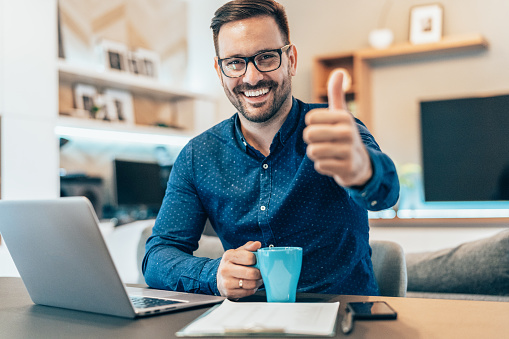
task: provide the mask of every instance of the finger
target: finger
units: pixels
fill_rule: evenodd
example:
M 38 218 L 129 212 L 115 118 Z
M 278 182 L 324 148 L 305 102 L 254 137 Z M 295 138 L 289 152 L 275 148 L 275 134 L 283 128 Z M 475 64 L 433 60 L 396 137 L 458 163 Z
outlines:
M 255 255 L 251 252 L 243 249 L 237 249 L 233 250 L 229 250 L 223 254 L 222 260 L 226 262 L 235 265 L 240 267 L 238 268 L 254 265 L 256 261 Z
M 248 242 L 242 246 L 237 249 L 244 249 L 252 252 L 258 250 L 260 247 L 261 249 L 261 242 L 259 241 L 250 241 Z
M 257 280 L 253 280 L 234 278 L 232 278 L 225 282 L 225 287 L 229 290 L 242 289 L 249 290 L 253 290 L 257 289 L 261 286 L 263 282 L 261 279 Z M 242 284 L 240 284 L 240 281 L 242 281 Z
M 246 266 L 254 265 L 256 262 L 255 256 L 252 252 L 256 250 L 261 247 L 261 243 L 258 241 L 250 241 L 236 249 L 232 249 L 227 251 L 223 254 L 223 260 L 239 265 L 248 265 Z
M 240 287 L 240 284 L 236 285 L 240 288 L 248 290 L 252 290 L 256 291 L 263 283 L 264 282 L 260 279 L 258 280 L 242 280 L 242 287 Z
M 330 110 L 345 110 L 346 106 L 345 93 L 344 95 L 343 85 L 344 71 L 339 69 L 335 69 L 330 75 L 328 81 L 328 101 Z
M 316 171 L 321 174 L 331 176 L 336 175 L 341 176 L 349 172 L 351 163 L 347 160 L 327 158 L 326 159 L 322 159 L 314 162 L 314 166 Z
M 239 279 L 254 280 L 256 280 L 261 279 L 261 275 L 260 271 L 256 268 L 247 266 L 237 265 L 232 265 L 228 267 L 227 266 L 224 273 L 228 276 Z
M 323 125 L 311 125 L 305 128 L 303 135 L 304 141 L 310 144 L 317 142 L 345 142 L 350 143 L 353 138 L 352 131 L 349 125 L 342 124 L 328 125 Z
M 315 143 L 307 147 L 306 153 L 311 160 L 316 161 L 329 158 L 334 159 L 346 159 L 350 157 L 351 153 L 351 148 L 346 146 L 339 146 L 335 143 L 324 142 L 322 143 Z
M 337 112 L 339 111 L 332 112 L 327 109 L 313 109 L 307 113 L 305 117 L 305 121 L 307 125 L 316 124 L 332 124 L 344 122 L 351 122 L 353 118 L 351 114 L 347 111 L 343 111 Z
M 260 287 L 263 283 L 262 279 L 256 280 L 242 280 L 242 287 L 240 287 L 239 279 L 230 279 L 226 284 L 228 286 L 225 291 L 222 295 L 227 297 L 229 299 L 236 299 L 245 297 L 254 294 Z

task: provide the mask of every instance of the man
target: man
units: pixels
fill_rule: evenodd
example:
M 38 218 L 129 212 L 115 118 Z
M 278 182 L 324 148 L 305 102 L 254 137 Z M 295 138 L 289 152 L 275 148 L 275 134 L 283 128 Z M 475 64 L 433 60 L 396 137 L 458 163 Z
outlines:
M 256 262 L 252 251 L 269 246 L 298 246 L 303 248 L 303 265 L 298 287 L 299 292 L 377 295 L 378 288 L 371 265 L 367 209 L 378 210 L 392 206 L 398 198 L 399 186 L 394 164 L 380 149 L 365 126 L 346 111 L 340 72 L 333 74 L 329 82 L 329 106 L 305 104 L 291 96 L 291 77 L 296 74 L 297 50 L 290 42 L 287 18 L 282 6 L 271 0 L 234 0 L 217 9 L 211 25 L 216 51 L 215 68 L 227 96 L 239 112 L 189 142 L 179 154 L 170 177 L 166 194 L 152 234 L 147 243 L 143 267 L 146 282 L 152 287 L 181 291 L 221 295 L 234 299 L 252 295 L 263 284 L 259 270 L 250 266 Z M 192 256 L 208 217 L 226 251 L 222 258 L 214 260 Z

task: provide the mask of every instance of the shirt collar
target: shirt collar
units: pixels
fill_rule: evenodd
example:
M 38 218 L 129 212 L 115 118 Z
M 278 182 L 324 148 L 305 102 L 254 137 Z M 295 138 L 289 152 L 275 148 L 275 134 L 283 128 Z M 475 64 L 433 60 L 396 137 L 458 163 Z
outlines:
M 300 114 L 298 101 L 292 96 L 292 106 L 290 111 L 285 121 L 278 132 L 276 134 L 273 141 L 272 140 L 271 151 L 275 147 L 277 139 L 283 146 L 285 143 L 295 130 L 299 120 Z M 234 124 L 235 138 L 238 144 L 244 152 L 248 152 L 248 145 L 245 139 L 241 130 L 241 125 L 238 113 L 235 115 Z

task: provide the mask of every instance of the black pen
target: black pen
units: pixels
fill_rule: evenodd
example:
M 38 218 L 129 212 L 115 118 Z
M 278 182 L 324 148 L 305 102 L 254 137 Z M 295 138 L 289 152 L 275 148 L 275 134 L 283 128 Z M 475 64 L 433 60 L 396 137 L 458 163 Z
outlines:
M 349 334 L 352 331 L 353 327 L 353 312 L 351 312 L 347 307 L 346 312 L 346 313 L 342 320 L 341 325 L 342 332 L 345 334 Z

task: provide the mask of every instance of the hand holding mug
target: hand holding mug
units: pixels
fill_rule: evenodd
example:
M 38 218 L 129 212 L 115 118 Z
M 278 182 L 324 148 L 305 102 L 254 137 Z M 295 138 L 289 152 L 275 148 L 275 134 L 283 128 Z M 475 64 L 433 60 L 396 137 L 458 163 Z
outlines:
M 253 252 L 261 247 L 260 241 L 251 241 L 236 249 L 229 250 L 224 253 L 217 271 L 217 286 L 221 295 L 230 299 L 237 299 L 254 294 L 262 284 L 261 275 L 259 270 L 251 266 L 256 264 L 256 259 Z
M 328 91 L 329 109 L 315 109 L 307 113 L 305 118 L 307 126 L 304 130 L 303 135 L 304 140 L 307 144 L 307 155 L 314 162 L 314 166 L 317 172 L 333 177 L 338 184 L 345 187 L 363 185 L 372 177 L 372 170 L 370 157 L 363 143 L 354 118 L 346 109 L 345 95 L 342 87 L 343 81 L 343 71 L 336 70 L 331 75 L 328 82 Z

